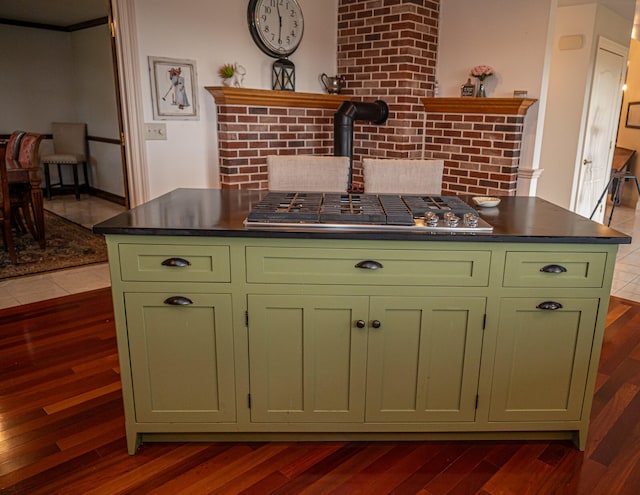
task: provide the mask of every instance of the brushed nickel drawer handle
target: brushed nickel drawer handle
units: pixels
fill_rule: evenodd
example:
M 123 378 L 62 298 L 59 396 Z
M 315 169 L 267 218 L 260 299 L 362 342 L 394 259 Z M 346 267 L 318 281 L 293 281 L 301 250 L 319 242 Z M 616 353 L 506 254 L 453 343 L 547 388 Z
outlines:
M 541 272 L 559 274 L 557 273 L 562 273 L 567 272 L 567 270 L 564 266 L 556 264 L 552 264 L 544 266 L 540 270 Z
M 355 266 L 356 268 L 373 270 L 383 268 L 383 265 L 379 262 L 371 260 L 366 260 L 358 262 Z
M 537 309 L 547 310 L 551 310 L 554 311 L 563 308 L 562 304 L 557 302 L 551 301 L 546 301 L 541 303 L 536 306 Z
M 172 257 L 174 258 L 169 258 L 164 260 L 161 264 L 164 266 L 175 267 L 182 267 L 191 266 L 191 263 L 187 260 L 182 258 L 176 257 Z
M 180 296 L 173 296 L 164 300 L 164 304 L 171 305 L 176 305 L 180 306 L 185 305 L 189 305 L 193 304 L 193 301 L 186 297 Z

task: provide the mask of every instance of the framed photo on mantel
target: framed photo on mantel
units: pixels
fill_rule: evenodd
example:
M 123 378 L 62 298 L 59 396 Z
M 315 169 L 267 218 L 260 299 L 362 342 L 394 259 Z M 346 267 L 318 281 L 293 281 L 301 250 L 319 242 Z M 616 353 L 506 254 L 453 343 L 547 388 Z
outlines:
M 153 114 L 154 120 L 198 120 L 198 103 L 196 66 L 195 61 L 148 56 L 151 87 Z
M 461 97 L 471 97 L 475 96 L 475 91 L 476 87 L 472 83 L 470 79 L 469 78 L 465 84 L 461 86 Z
M 640 128 L 640 100 L 635 102 L 629 102 L 627 115 L 626 122 L 626 127 L 633 128 Z

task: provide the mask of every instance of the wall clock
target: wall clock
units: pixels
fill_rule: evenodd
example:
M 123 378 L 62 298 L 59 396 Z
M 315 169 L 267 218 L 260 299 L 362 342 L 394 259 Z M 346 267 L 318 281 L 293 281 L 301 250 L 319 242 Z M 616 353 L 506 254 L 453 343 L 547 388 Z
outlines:
M 269 56 L 276 58 L 281 58 L 289 56 L 299 47 L 304 31 L 304 22 L 302 10 L 297 0 L 250 0 L 248 5 L 247 18 L 250 32 L 253 39 L 260 49 Z

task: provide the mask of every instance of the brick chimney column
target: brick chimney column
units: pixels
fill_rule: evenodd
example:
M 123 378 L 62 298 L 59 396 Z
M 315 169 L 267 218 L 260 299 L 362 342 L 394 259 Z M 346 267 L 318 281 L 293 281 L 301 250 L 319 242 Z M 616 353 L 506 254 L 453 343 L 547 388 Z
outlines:
M 433 95 L 436 64 L 440 0 L 339 0 L 338 13 L 338 48 L 337 59 L 338 73 L 346 77 L 345 100 L 351 97 L 363 101 L 385 100 L 390 108 L 389 120 L 382 126 L 367 124 L 357 124 L 354 128 L 354 183 L 362 183 L 361 158 L 365 156 L 388 158 L 423 158 L 425 114 L 422 98 Z

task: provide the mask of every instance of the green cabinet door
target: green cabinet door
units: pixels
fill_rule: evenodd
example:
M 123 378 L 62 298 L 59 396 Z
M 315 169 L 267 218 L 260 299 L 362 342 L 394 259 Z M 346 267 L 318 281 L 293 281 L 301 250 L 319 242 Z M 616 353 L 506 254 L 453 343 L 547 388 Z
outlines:
M 371 297 L 371 303 L 367 379 L 366 422 L 413 422 L 474 421 L 475 409 L 483 335 L 483 323 L 486 300 L 481 297 Z
M 281 295 L 248 295 L 251 410 L 251 421 L 259 422 L 362 422 L 364 417 L 364 398 L 367 328 L 358 328 L 358 320 L 366 321 L 368 310 L 368 296 L 345 297 L 279 294 Z
M 543 421 L 580 420 L 581 415 L 599 300 L 595 298 L 557 298 L 551 302 L 558 303 L 563 307 L 553 310 L 536 308 L 540 304 L 548 300 L 533 298 L 505 298 L 501 302 L 490 409 L 490 421 Z
M 234 382 L 233 337 L 231 314 L 231 296 L 227 294 L 178 294 L 192 303 L 171 305 L 167 299 L 179 295 L 168 293 L 124 293 L 125 300 L 136 421 L 141 422 L 234 422 L 236 417 Z

